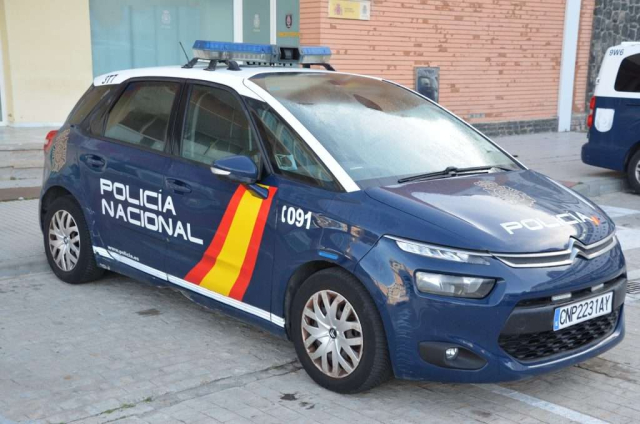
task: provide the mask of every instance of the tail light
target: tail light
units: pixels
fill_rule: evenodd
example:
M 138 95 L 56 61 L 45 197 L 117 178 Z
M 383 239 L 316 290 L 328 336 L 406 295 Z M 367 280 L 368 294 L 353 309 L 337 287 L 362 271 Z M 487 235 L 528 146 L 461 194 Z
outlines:
M 590 101 L 590 106 L 589 104 L 590 109 L 589 114 L 587 118 L 587 127 L 590 128 L 593 126 L 594 113 L 595 109 L 596 98 L 597 97 L 593 96 Z
M 52 130 L 47 133 L 46 138 L 45 136 L 46 141 L 44 145 L 44 151 L 47 152 L 50 148 L 54 139 L 56 136 L 58 131 L 56 130 Z

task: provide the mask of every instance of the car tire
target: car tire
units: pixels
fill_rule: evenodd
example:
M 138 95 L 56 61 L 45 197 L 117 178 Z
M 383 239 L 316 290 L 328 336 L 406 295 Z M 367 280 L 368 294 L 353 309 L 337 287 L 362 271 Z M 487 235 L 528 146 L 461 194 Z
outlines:
M 44 246 L 48 262 L 52 270 L 59 279 L 70 284 L 79 284 L 95 280 L 103 274 L 104 270 L 98 267 L 96 263 L 89 231 L 81 208 L 71 196 L 65 196 L 57 199 L 48 207 L 45 215 L 43 228 L 44 234 Z
M 627 169 L 627 175 L 629 183 L 633 191 L 640 194 L 640 151 L 637 151 L 632 157 L 629 162 Z
M 290 315 L 292 332 L 291 336 L 299 359 L 306 371 L 315 382 L 326 389 L 340 393 L 356 393 L 368 390 L 386 381 L 392 374 L 386 337 L 381 318 L 372 298 L 362 284 L 351 274 L 340 268 L 329 268 L 315 273 L 305 281 L 295 294 Z M 334 362 L 334 355 L 338 356 L 338 360 Z

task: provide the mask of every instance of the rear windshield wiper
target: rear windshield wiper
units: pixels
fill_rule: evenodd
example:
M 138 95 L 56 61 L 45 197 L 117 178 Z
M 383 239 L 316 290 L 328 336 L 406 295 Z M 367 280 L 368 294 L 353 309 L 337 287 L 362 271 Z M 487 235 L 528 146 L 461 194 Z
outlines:
M 450 166 L 443 170 L 429 173 L 419 174 L 402 178 L 397 181 L 399 183 L 404 183 L 413 181 L 424 180 L 439 178 L 446 178 L 468 173 L 472 173 L 478 171 L 487 171 L 493 169 L 498 169 L 507 171 L 511 171 L 513 169 L 497 166 L 485 166 L 461 168 Z

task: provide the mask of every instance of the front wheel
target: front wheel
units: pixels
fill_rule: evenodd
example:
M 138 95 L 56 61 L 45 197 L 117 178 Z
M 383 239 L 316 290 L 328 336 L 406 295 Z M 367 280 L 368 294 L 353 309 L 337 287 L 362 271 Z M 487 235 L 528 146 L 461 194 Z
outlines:
M 628 175 L 627 175 L 629 183 L 631 187 L 636 193 L 640 193 L 640 150 L 634 154 L 629 162 L 627 170 Z
M 379 313 L 369 294 L 359 281 L 349 273 L 339 268 L 331 268 L 317 272 L 306 280 L 294 296 L 290 318 L 292 322 L 292 337 L 298 357 L 306 371 L 316 383 L 330 390 L 341 393 L 356 393 L 370 389 L 382 383 L 391 376 L 391 370 L 386 337 Z
M 100 277 L 104 271 L 96 265 L 89 231 L 81 209 L 72 197 L 65 196 L 57 199 L 48 207 L 44 220 L 44 246 L 49 265 L 58 278 L 68 283 L 77 284 L 94 280 Z

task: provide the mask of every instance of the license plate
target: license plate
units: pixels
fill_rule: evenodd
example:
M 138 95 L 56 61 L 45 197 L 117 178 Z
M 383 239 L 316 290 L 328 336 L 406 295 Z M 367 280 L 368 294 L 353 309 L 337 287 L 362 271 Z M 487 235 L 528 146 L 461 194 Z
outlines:
M 588 320 L 611 313 L 612 307 L 613 292 L 609 292 L 598 296 L 563 306 L 555 309 L 554 322 L 554 332 Z

